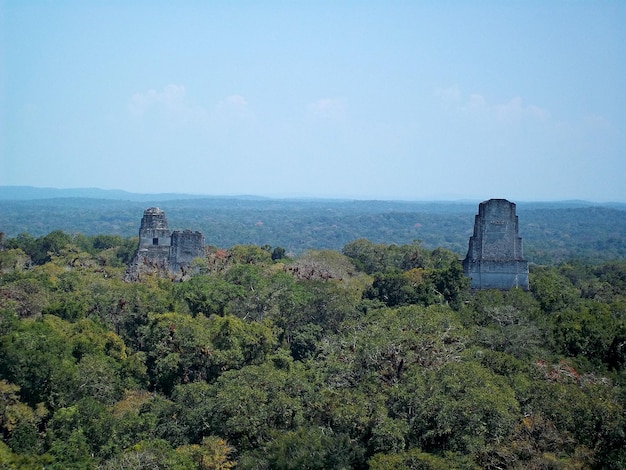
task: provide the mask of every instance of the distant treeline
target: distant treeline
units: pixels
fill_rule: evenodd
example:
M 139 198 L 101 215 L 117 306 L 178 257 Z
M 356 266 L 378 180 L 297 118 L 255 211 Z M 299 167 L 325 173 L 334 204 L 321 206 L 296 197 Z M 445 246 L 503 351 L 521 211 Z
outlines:
M 298 254 L 310 249 L 326 249 L 339 250 L 354 239 L 365 238 L 376 243 L 404 244 L 419 240 L 427 248 L 443 247 L 464 257 L 477 208 L 475 202 L 400 202 L 378 201 L 300 200 L 206 198 L 202 199 L 147 201 L 80 198 L 59 198 L 32 200 L 0 200 L 0 231 L 7 237 L 15 237 L 23 232 L 37 238 L 58 229 L 70 234 L 136 236 L 143 211 L 146 207 L 157 206 L 165 210 L 172 229 L 202 230 L 208 245 L 225 248 L 240 244 L 282 246 L 291 254 Z M 573 258 L 594 262 L 626 258 L 626 205 L 595 206 L 587 203 L 566 203 L 518 204 L 518 214 L 526 259 L 537 264 L 550 264 Z

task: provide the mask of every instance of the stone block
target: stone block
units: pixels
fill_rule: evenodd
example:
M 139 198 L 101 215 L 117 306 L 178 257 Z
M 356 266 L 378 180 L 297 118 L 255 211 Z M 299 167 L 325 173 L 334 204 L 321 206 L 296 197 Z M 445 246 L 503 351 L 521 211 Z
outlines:
M 470 238 L 467 255 L 463 261 L 464 273 L 471 278 L 471 289 L 487 289 L 491 288 L 507 290 L 516 286 L 528 291 L 528 262 L 523 259 L 522 240 L 518 234 L 518 218 L 516 214 L 516 205 L 504 199 L 492 199 L 480 203 L 478 213 L 475 217 L 474 229 L 473 234 Z
M 169 274 L 175 277 L 185 275 L 194 258 L 204 256 L 204 237 L 201 232 L 193 232 L 189 230 L 170 232 L 169 226 L 164 211 L 156 207 L 145 209 L 141 222 L 139 233 L 139 244 L 127 271 L 126 279 L 135 281 L 143 273 Z

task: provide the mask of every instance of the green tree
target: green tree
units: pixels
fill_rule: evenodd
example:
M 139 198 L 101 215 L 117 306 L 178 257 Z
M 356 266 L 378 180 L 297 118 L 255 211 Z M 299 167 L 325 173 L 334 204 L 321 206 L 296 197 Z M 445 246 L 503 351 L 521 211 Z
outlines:
M 469 292 L 469 279 L 465 276 L 461 265 L 457 260 L 453 260 L 448 266 L 441 269 L 435 269 L 428 275 L 436 290 L 451 307 L 455 309 L 459 309 L 467 297 Z
M 278 362 L 269 361 L 259 365 L 251 365 L 238 370 L 225 371 L 212 385 L 201 383 L 180 385 L 174 390 L 173 399 L 177 405 L 188 412 L 180 416 L 192 442 L 198 442 L 200 436 L 216 435 L 225 439 L 236 447 L 240 452 L 258 449 L 271 441 L 274 433 L 281 430 L 293 430 L 304 423 L 306 401 L 311 392 L 303 367 L 282 357 Z
M 285 248 L 279 247 L 275 247 L 272 251 L 271 256 L 272 261 L 277 261 L 282 259 L 286 257 L 286 252 Z
M 401 270 L 391 268 L 383 272 L 377 272 L 374 276 L 371 288 L 367 291 L 367 296 L 372 299 L 377 299 L 381 301 L 386 305 L 390 307 L 405 305 L 412 303 L 417 303 L 417 295 L 416 291 L 411 284 L 408 279 Z
M 440 369 L 423 373 L 414 368 L 407 375 L 407 379 L 401 387 L 393 408 L 396 415 L 407 420 L 410 425 L 408 440 L 411 446 L 419 447 L 424 450 L 437 452 L 442 450 L 470 454 L 483 451 L 508 436 L 520 416 L 520 408 L 514 391 L 503 377 L 498 376 L 474 362 L 450 362 L 443 365 Z
M 542 314 L 538 303 L 531 294 L 520 289 L 513 289 L 509 291 L 501 291 L 493 289 L 479 291 L 472 294 L 468 303 L 460 312 L 465 325 L 475 331 L 474 337 L 476 342 L 482 346 L 491 350 L 510 354 L 518 358 L 545 357 L 549 354 L 548 347 L 552 344 L 550 330 Z
M 552 446 L 546 451 L 572 459 L 582 452 L 587 466 L 598 468 L 620 468 L 626 461 L 626 454 L 623 447 L 623 436 L 626 429 L 622 388 L 611 387 L 605 379 L 601 379 L 594 374 L 582 374 L 565 361 L 554 364 L 541 362 L 536 365 L 537 378 L 532 383 L 532 388 L 524 395 L 525 408 L 532 411 L 532 421 L 528 426 L 540 425 L 539 429 L 552 428 L 556 436 L 551 442 Z
M 30 265 L 30 259 L 26 253 L 20 248 L 16 248 L 14 249 L 0 250 L 0 273 L 21 273 Z
M 191 313 L 195 315 L 202 314 L 208 316 L 215 314 L 223 316 L 228 312 L 230 302 L 243 296 L 245 290 L 242 286 L 228 282 L 216 276 L 198 275 L 188 281 L 180 284 L 175 289 L 175 295 L 184 300 L 187 304 Z
M 229 250 L 233 259 L 236 263 L 247 264 L 256 264 L 271 263 L 271 254 L 262 248 L 254 245 L 236 245 Z
M 270 467 L 283 470 L 310 469 L 339 469 L 358 468 L 363 465 L 363 449 L 359 448 L 348 436 L 335 434 L 332 430 L 318 427 L 300 427 L 296 430 L 278 433 L 268 447 L 268 459 Z
M 38 429 L 42 424 L 43 420 L 47 417 L 47 412 L 44 407 L 40 405 L 33 409 L 19 400 L 19 395 L 20 387 L 4 380 L 0 380 L 0 437 L 8 444 L 12 451 L 22 454 L 38 454 L 41 450 L 42 441 L 38 433 Z
M 60 255 L 63 249 L 72 242 L 71 236 L 60 230 L 56 230 L 44 236 L 37 239 L 33 252 L 29 253 L 33 262 L 39 265 L 43 264 L 51 260 L 53 256 Z
M 122 453 L 109 459 L 99 467 L 103 470 L 141 470 L 145 469 L 158 470 L 187 470 L 202 467 L 197 467 L 189 456 L 184 453 L 176 451 L 167 441 L 158 439 L 153 439 L 140 442 L 127 449 Z
M 567 278 L 557 273 L 556 269 L 550 268 L 534 268 L 530 274 L 530 284 L 531 290 L 540 305 L 543 312 L 549 314 L 575 304 L 576 300 L 580 297 L 579 292 L 571 283 Z
M 418 448 L 414 448 L 403 452 L 387 454 L 382 453 L 378 453 L 368 460 L 368 467 L 372 470 L 384 470 L 388 469 L 405 470 L 476 470 L 480 467 L 473 462 L 469 456 L 463 456 L 456 453 L 448 452 L 443 456 L 436 455 L 424 452 Z
M 48 289 L 31 274 L 27 276 L 21 276 L 14 281 L 0 286 L 0 308 L 14 312 L 21 318 L 35 318 L 41 315 L 48 303 L 50 294 Z
M 352 259 L 356 267 L 368 274 L 372 274 L 376 272 L 383 272 L 387 266 L 386 253 L 386 246 L 381 244 L 375 244 L 364 238 L 360 238 L 345 245 L 342 251 L 346 256 Z
M 555 318 L 554 337 L 557 348 L 564 354 L 570 356 L 581 355 L 598 364 L 605 360 L 608 356 L 611 345 L 614 339 L 617 326 L 608 305 L 592 301 L 581 301 L 576 308 L 566 308 L 558 312 Z
M 0 374 L 13 383 L 21 387 L 21 395 L 26 402 L 32 406 L 43 401 L 52 408 L 63 406 L 71 401 L 75 389 L 76 371 L 75 360 L 72 354 L 72 346 L 56 327 L 59 321 L 54 317 L 49 316 L 33 321 L 22 321 L 14 331 L 0 338 Z
M 31 258 L 31 260 L 37 249 L 37 243 L 36 239 L 26 232 L 21 232 L 16 238 L 10 239 L 6 242 L 6 249 L 19 249 L 28 255 Z
M 272 328 L 267 324 L 255 322 L 247 322 L 229 315 L 223 317 L 213 316 L 209 318 L 202 316 L 193 317 L 186 314 L 169 313 L 149 316 L 150 322 L 142 330 L 142 340 L 147 356 L 148 373 L 152 382 L 157 389 L 169 395 L 177 384 L 199 381 L 213 380 L 226 370 L 240 368 L 247 364 L 262 363 L 265 357 L 276 345 L 276 339 Z
M 225 440 L 216 436 L 209 436 L 203 438 L 200 444 L 185 445 L 177 448 L 176 452 L 187 457 L 194 462 L 198 470 L 228 470 L 236 467 L 236 462 L 231 460 L 231 456 L 234 452 L 234 448 L 228 445 Z
M 48 443 L 48 454 L 54 458 L 53 468 L 91 469 L 95 463 L 93 456 L 99 452 L 110 436 L 109 426 L 102 426 L 102 421 L 108 417 L 102 405 L 90 399 L 65 408 L 57 409 L 48 425 L 46 439 Z

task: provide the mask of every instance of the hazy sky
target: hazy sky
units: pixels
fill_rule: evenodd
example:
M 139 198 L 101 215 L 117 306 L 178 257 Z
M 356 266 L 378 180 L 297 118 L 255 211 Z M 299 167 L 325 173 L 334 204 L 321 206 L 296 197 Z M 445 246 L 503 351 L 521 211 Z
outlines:
M 441 199 L 505 197 L 514 200 L 586 199 L 596 201 L 626 201 L 626 3 L 622 1 L 179 1 L 54 1 L 0 0 L 0 185 L 29 185 L 51 187 L 95 187 L 142 192 L 178 192 L 218 195 L 310 196 L 391 199 Z

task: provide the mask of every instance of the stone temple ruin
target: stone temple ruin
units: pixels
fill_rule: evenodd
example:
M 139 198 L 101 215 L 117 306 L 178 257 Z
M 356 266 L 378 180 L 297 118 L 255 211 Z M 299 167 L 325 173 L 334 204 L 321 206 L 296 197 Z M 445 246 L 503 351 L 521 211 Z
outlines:
M 148 273 L 170 274 L 174 277 L 183 277 L 189 269 L 194 258 L 203 257 L 205 241 L 202 232 L 193 232 L 189 230 L 170 232 L 164 211 L 156 207 L 145 209 L 141 222 L 139 233 L 139 244 L 131 262 L 126 276 L 128 280 L 137 280 L 141 274 Z
M 523 259 L 522 240 L 518 235 L 518 218 L 516 214 L 516 205 L 504 199 L 492 199 L 480 203 L 478 213 L 475 217 L 474 231 L 469 240 L 469 246 L 467 254 L 462 263 L 465 274 L 471 278 L 471 289 L 499 289 L 504 290 L 518 287 L 525 290 L 529 290 L 528 271 L 528 262 Z
M 465 275 L 471 278 L 470 285 L 472 289 L 497 289 L 506 290 L 516 287 L 529 290 L 528 269 L 528 261 L 523 259 L 522 240 L 518 235 L 518 218 L 516 214 L 516 205 L 504 199 L 491 199 L 480 204 L 475 220 L 473 234 L 470 238 L 468 252 L 462 263 Z M 164 211 L 154 206 L 144 211 L 139 231 L 139 244 L 127 271 L 126 280 L 136 281 L 144 274 L 154 274 L 164 275 L 180 280 L 188 274 L 194 259 L 205 255 L 205 242 L 203 234 L 198 231 L 170 231 Z

